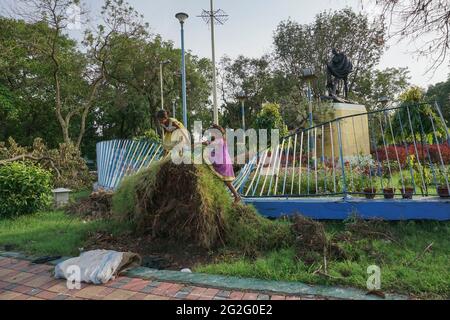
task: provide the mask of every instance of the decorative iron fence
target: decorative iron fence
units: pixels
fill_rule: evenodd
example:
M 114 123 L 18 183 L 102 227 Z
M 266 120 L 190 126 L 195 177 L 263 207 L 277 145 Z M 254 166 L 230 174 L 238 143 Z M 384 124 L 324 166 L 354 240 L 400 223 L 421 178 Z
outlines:
M 163 149 L 160 143 L 148 141 L 121 140 L 101 141 L 96 146 L 98 174 L 98 187 L 109 190 L 117 188 L 120 182 L 124 177 L 137 172 L 142 169 L 148 167 L 152 162 L 160 159 L 163 153 Z
M 163 149 L 161 144 L 156 142 L 146 141 L 120 140 L 111 140 L 107 141 L 99 142 L 96 147 L 97 151 L 98 175 L 98 188 L 113 190 L 117 188 L 121 180 L 127 176 L 138 172 L 139 170 L 147 168 L 150 164 L 161 159 L 163 155 Z M 232 184 L 238 189 L 242 188 L 256 161 L 255 157 L 241 169 Z
M 281 143 L 262 152 L 245 166 L 238 185 L 242 194 L 247 197 L 300 197 L 349 195 L 373 197 L 383 195 L 388 198 L 398 194 L 408 198 L 412 194 L 424 196 L 435 196 L 440 191 L 449 192 L 450 142 L 449 131 L 438 105 L 418 104 L 390 108 L 341 117 L 292 134 L 281 139 Z

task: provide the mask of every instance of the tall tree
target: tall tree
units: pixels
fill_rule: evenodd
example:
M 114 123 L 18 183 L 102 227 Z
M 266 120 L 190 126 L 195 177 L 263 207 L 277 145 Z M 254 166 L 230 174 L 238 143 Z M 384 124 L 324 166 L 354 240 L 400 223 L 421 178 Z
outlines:
M 401 93 L 405 91 L 409 85 L 409 70 L 406 68 L 387 68 L 383 70 L 369 70 L 362 74 L 359 80 L 355 85 L 354 91 L 351 96 L 354 97 L 364 104 L 368 110 L 373 110 L 380 106 L 378 102 L 381 97 L 385 97 L 392 101 L 397 99 Z
M 272 84 L 272 75 L 271 64 L 268 56 L 264 56 L 260 58 L 250 58 L 240 55 L 234 61 L 225 55 L 220 61 L 219 79 L 220 87 L 223 104 L 222 106 L 223 112 L 223 120 L 225 124 L 231 127 L 241 127 L 241 106 L 237 99 L 238 96 L 242 95 L 246 96 L 245 103 L 247 122 L 249 124 L 253 122 L 257 113 L 260 111 L 263 102 L 273 101 L 273 92 L 268 91 Z
M 111 42 L 115 44 L 110 58 L 106 65 L 109 82 L 116 88 L 121 88 L 118 94 L 136 94 L 142 97 L 146 103 L 147 108 L 146 115 L 149 121 L 148 126 L 157 128 L 155 116 L 157 110 L 161 109 L 160 63 L 166 61 L 171 62 L 163 67 L 164 108 L 168 111 L 172 112 L 172 101 L 176 99 L 177 109 L 175 116 L 181 117 L 181 110 L 179 106 L 181 93 L 181 77 L 180 73 L 181 65 L 180 59 L 181 53 L 179 49 L 174 48 L 173 43 L 168 41 L 164 41 L 160 36 L 156 36 L 152 39 L 133 39 L 117 36 Z M 188 106 L 190 119 L 195 120 L 197 114 L 208 108 L 210 87 L 210 62 L 206 59 L 201 59 L 189 53 L 186 56 Z
M 99 89 L 105 82 L 106 78 L 105 66 L 112 50 L 110 39 L 116 34 L 120 34 L 126 37 L 135 38 L 147 36 L 147 25 L 142 23 L 142 16 L 138 15 L 136 11 L 126 3 L 121 0 L 106 0 L 102 10 L 103 23 L 99 25 L 96 30 L 87 30 L 85 39 L 83 42 L 86 47 L 87 54 L 83 55 L 79 52 L 74 50 L 75 42 L 70 46 L 64 46 L 65 34 L 69 26 L 71 14 L 69 9 L 81 5 L 79 0 L 20 0 L 25 10 L 22 16 L 31 22 L 36 23 L 42 22 L 49 26 L 50 32 L 46 29 L 38 34 L 38 41 L 31 43 L 33 49 L 42 53 L 51 63 L 48 71 L 51 76 L 51 85 L 55 95 L 54 106 L 55 114 L 62 131 L 63 141 L 67 143 L 74 143 L 79 149 L 86 129 L 86 120 L 91 110 Z M 71 132 L 71 121 L 76 115 L 80 118 L 79 126 L 75 132 Z M 65 50 L 67 47 L 72 50 Z
M 59 141 L 60 133 L 52 108 L 54 104 L 54 96 L 50 78 L 51 61 L 40 51 L 36 49 L 36 43 L 42 41 L 40 34 L 51 31 L 45 23 L 28 24 L 22 21 L 0 18 L 0 65 L 0 84 L 2 88 L 0 95 L 4 97 L 0 112 L 1 132 L 0 140 L 5 140 L 12 134 L 20 144 L 31 145 L 35 137 L 46 136 L 48 145 L 55 148 Z M 74 56 L 74 43 L 62 35 L 60 41 L 66 56 Z
M 300 24 L 291 20 L 284 21 L 279 24 L 274 35 L 275 56 L 278 68 L 296 79 L 299 91 L 303 90 L 304 84 L 302 80 L 302 69 L 309 67 L 314 68 L 318 78 L 314 91 L 317 97 L 325 92 L 326 77 L 326 65 L 330 58 L 332 48 L 345 53 L 354 64 L 353 72 L 349 77 L 349 87 L 351 91 L 363 75 L 377 64 L 384 49 L 384 37 L 385 31 L 383 25 L 376 21 L 370 22 L 367 15 L 354 13 L 351 9 L 344 9 L 339 11 L 329 12 L 323 12 L 317 15 L 314 22 L 310 24 Z

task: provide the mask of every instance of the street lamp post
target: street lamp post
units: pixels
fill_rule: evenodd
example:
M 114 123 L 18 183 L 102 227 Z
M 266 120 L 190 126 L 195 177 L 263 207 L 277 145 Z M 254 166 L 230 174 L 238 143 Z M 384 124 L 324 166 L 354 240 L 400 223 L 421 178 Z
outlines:
M 173 99 L 172 102 L 172 116 L 176 118 L 176 104 L 178 99 Z
M 160 80 L 161 98 L 161 110 L 165 109 L 164 108 L 164 100 L 163 83 L 163 66 L 170 63 L 172 61 L 170 60 L 160 61 Z
M 309 124 L 310 128 L 314 126 L 313 117 L 313 102 L 312 95 L 311 82 L 317 78 L 317 77 L 313 68 L 306 68 L 302 70 L 302 79 L 306 81 L 307 83 L 307 88 L 308 102 L 309 108 L 308 112 Z M 311 135 L 309 143 L 310 146 L 310 150 L 314 150 L 315 146 L 315 143 L 313 139 L 312 135 Z
M 216 72 L 215 51 L 215 39 L 214 34 L 215 36 L 214 27 L 214 15 L 213 4 L 213 0 L 210 0 L 211 23 L 211 42 L 213 70 L 213 101 L 214 119 L 213 119 L 215 124 L 218 124 L 218 116 L 217 95 L 217 91 L 216 76 Z
M 389 97 L 383 96 L 381 97 L 376 101 L 381 104 L 383 109 L 385 109 L 388 104 L 390 101 Z
M 241 104 L 241 109 L 242 123 L 242 127 L 245 132 L 245 102 L 246 96 L 244 92 L 240 92 L 237 97 Z
M 309 115 L 309 124 L 311 128 L 313 125 L 312 103 L 312 94 L 311 83 L 313 80 L 317 78 L 313 69 L 311 68 L 306 68 L 302 70 L 302 79 L 303 79 L 307 82 L 308 86 L 307 87 L 307 91 L 309 107 L 308 113 Z
M 183 115 L 183 123 L 186 128 L 187 128 L 187 108 L 186 87 L 186 76 L 185 59 L 184 38 L 184 24 L 185 20 L 189 17 L 187 13 L 180 12 L 175 15 L 175 17 L 179 20 L 181 27 L 181 47 L 182 53 L 181 51 L 182 56 L 181 60 L 182 68 L 182 95 Z

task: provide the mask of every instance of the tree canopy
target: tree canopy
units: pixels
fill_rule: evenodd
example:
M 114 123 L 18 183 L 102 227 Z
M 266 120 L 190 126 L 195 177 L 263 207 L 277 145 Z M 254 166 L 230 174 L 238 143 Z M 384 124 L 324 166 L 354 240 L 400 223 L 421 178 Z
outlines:
M 49 147 L 57 147 L 60 142 L 71 143 L 90 156 L 94 157 L 95 141 L 114 138 L 129 138 L 142 135 L 151 128 L 155 128 L 154 113 L 161 108 L 159 69 L 161 61 L 170 60 L 170 64 L 164 67 L 164 80 L 165 108 L 172 111 L 172 101 L 181 95 L 180 50 L 174 47 L 172 42 L 163 40 L 159 35 L 152 34 L 140 15 L 127 3 L 121 0 L 107 0 L 102 8 L 101 21 L 97 26 L 86 29 L 83 41 L 79 43 L 67 36 L 69 16 L 66 9 L 73 4 L 81 5 L 77 0 L 22 0 L 24 11 L 14 18 L 0 17 L 0 116 L 1 132 L 0 141 L 12 136 L 21 144 L 30 146 L 35 138 L 44 137 Z M 208 59 L 201 59 L 188 52 L 186 56 L 188 101 L 190 119 L 204 118 L 209 101 L 211 65 Z

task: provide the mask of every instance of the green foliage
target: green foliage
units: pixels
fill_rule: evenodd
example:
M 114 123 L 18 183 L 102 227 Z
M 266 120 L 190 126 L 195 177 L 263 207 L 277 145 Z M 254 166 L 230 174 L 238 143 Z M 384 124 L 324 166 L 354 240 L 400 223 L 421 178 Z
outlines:
M 0 141 L 12 136 L 22 145 L 31 145 L 35 137 L 46 136 L 46 143 L 52 147 L 56 147 L 61 136 L 59 125 L 56 120 L 53 106 L 55 98 L 50 92 L 52 72 L 50 58 L 41 50 L 41 46 L 46 39 L 45 35 L 49 36 L 52 31 L 45 23 L 28 24 L 23 21 L 0 17 L 0 27 L 2 31 L 0 35 L 0 105 Z M 76 64 L 76 60 L 73 56 L 69 56 L 68 51 L 74 50 L 74 42 L 62 36 L 58 43 L 61 51 L 65 52 L 69 60 Z
M 159 134 L 153 129 L 149 129 L 143 133 L 144 134 L 136 138 L 136 140 L 148 140 L 156 142 L 161 142 L 161 138 Z
M 326 62 L 330 60 L 331 48 L 335 48 L 347 54 L 354 65 L 354 71 L 349 78 L 349 87 L 354 94 L 350 97 L 362 102 L 378 100 L 377 94 L 384 94 L 390 97 L 395 96 L 403 89 L 407 80 L 407 69 L 387 69 L 379 72 L 374 70 L 385 46 L 384 39 L 384 28 L 379 22 L 370 23 L 367 15 L 354 13 L 350 8 L 337 11 L 326 11 L 318 14 L 313 23 L 303 24 L 290 20 L 280 22 L 274 33 L 274 59 L 267 55 L 253 59 L 241 55 L 233 60 L 226 56 L 221 60 L 220 71 L 222 82 L 221 88 L 224 99 L 224 112 L 222 122 L 231 127 L 238 129 L 241 125 L 241 106 L 237 98 L 242 92 L 246 95 L 245 104 L 247 124 L 255 122 L 255 117 L 261 110 L 263 104 L 268 101 L 280 104 L 282 115 L 289 129 L 308 127 L 308 103 L 306 91 L 307 85 L 302 76 L 302 70 L 306 67 L 313 67 L 319 79 L 312 82 L 313 98 L 313 111 L 314 115 L 327 110 L 329 106 L 324 103 L 317 103 L 319 97 L 325 94 L 326 72 Z
M 450 176 L 449 172 L 446 173 L 448 174 L 442 173 L 440 174 L 437 179 L 438 184 L 443 187 L 447 187 L 447 183 L 449 183 L 450 185 Z M 448 172 L 449 171 L 448 167 L 447 170 Z
M 435 140 L 433 126 L 439 139 L 446 135 L 445 129 L 441 121 L 434 108 L 425 102 L 423 90 L 418 87 L 411 87 L 400 95 L 401 106 L 405 106 L 397 110 L 392 116 L 392 127 L 394 138 L 398 141 L 406 140 L 411 142 L 414 138 L 418 141 L 427 141 L 431 144 L 436 143 L 433 139 Z M 388 128 L 386 128 L 388 135 L 388 140 L 392 141 L 392 134 Z M 414 136 L 411 132 L 410 125 L 411 125 Z
M 14 107 L 14 99 L 13 95 L 8 88 L 7 88 L 0 83 L 0 111 L 1 119 L 9 120 L 16 119 L 18 116 L 17 108 Z M 3 124 L 6 125 L 6 123 Z
M 247 125 L 254 123 L 256 115 L 261 109 L 263 103 L 268 99 L 271 101 L 279 101 L 278 97 L 286 95 L 292 85 L 288 82 L 284 82 L 281 86 L 282 76 L 278 77 L 272 73 L 269 56 L 263 56 L 259 58 L 250 58 L 240 55 L 233 60 L 227 56 L 223 57 L 220 62 L 220 74 L 223 81 L 222 88 L 222 96 L 225 97 L 224 112 L 221 122 L 232 128 L 240 128 L 242 123 L 241 104 L 236 98 L 244 93 L 246 97 L 244 102 L 245 106 L 245 116 Z
M 41 138 L 36 138 L 33 143 L 32 148 L 24 147 L 17 144 L 14 139 L 10 138 L 6 144 L 0 141 L 0 160 L 4 160 L 21 156 L 26 156 L 33 162 L 52 172 L 52 185 L 55 187 L 65 187 L 77 190 L 91 186 L 92 180 L 87 166 L 78 149 L 72 144 L 60 144 L 58 149 L 50 149 L 46 146 Z
M 99 102 L 102 112 L 95 113 L 94 121 L 103 128 L 103 139 L 108 139 L 112 137 L 127 138 L 143 136 L 147 130 L 152 129 L 156 130 L 158 126 L 155 117 L 157 110 L 161 109 L 160 78 L 159 80 L 160 61 L 170 60 L 171 62 L 163 67 L 164 92 L 165 110 L 172 110 L 172 101 L 175 100 L 176 106 L 176 114 L 171 116 L 180 119 L 182 115 L 180 106 L 179 91 L 181 84 L 181 78 L 177 74 L 181 68 L 180 55 L 180 50 L 174 47 L 173 43 L 165 40 L 158 36 L 141 39 L 129 38 L 122 35 L 116 35 L 110 40 L 113 48 L 107 65 L 107 69 L 111 76 L 109 79 L 110 87 L 101 89 Z M 186 57 L 187 81 L 187 99 L 190 114 L 189 121 L 202 119 L 207 110 L 210 88 L 211 66 L 209 60 L 187 53 Z
M 83 41 L 78 43 L 67 35 L 66 25 L 61 22 L 67 19 L 65 10 L 61 10 L 60 20 L 52 21 L 51 7 L 40 0 L 29 5 L 40 6 L 41 11 L 30 8 L 30 12 L 42 12 L 42 16 L 32 17 L 37 23 L 28 22 L 0 17 L 0 127 L 0 142 L 12 136 L 22 145 L 31 146 L 35 138 L 44 137 L 49 148 L 57 148 L 60 142 L 76 144 L 90 159 L 95 158 L 95 143 L 101 139 L 121 138 L 126 139 L 144 135 L 147 130 L 157 127 L 154 118 L 155 111 L 160 108 L 159 62 L 168 59 L 172 62 L 163 69 L 166 108 L 171 109 L 171 103 L 179 94 L 181 78 L 175 74 L 180 70 L 179 51 L 171 41 L 164 40 L 158 35 L 151 35 L 141 16 L 127 2 L 119 0 L 105 1 L 101 14 L 106 23 L 95 28 L 87 28 Z M 208 118 L 208 108 L 210 91 L 211 67 L 210 61 L 187 53 L 186 57 L 188 102 L 191 120 Z M 58 25 L 57 32 L 48 25 Z M 44 16 L 48 17 L 46 21 L 39 21 Z M 64 4 L 70 4 L 72 0 L 66 0 Z M 181 117 L 180 111 L 175 117 Z M 58 87 L 55 82 L 58 77 Z M 55 92 L 59 86 L 60 92 Z
M 443 116 L 447 123 L 448 127 L 450 123 L 450 98 L 449 100 L 450 92 L 450 77 L 447 81 L 438 83 L 429 87 L 426 93 L 426 100 L 431 104 L 437 102 L 441 109 Z
M 51 173 L 30 163 L 15 162 L 10 164 L 0 165 L 0 218 L 23 215 L 33 213 L 50 205 L 52 197 L 51 190 Z
M 383 25 L 376 21 L 371 23 L 367 15 L 353 12 L 350 8 L 337 11 L 325 11 L 316 15 L 314 22 L 307 24 L 301 24 L 291 20 L 283 21 L 279 24 L 274 34 L 275 55 L 278 68 L 301 84 L 302 69 L 307 66 L 313 67 L 318 77 L 318 81 L 314 83 L 313 91 L 316 97 L 324 94 L 326 81 L 326 62 L 330 60 L 331 49 L 334 48 L 345 53 L 353 63 L 354 71 L 349 77 L 349 86 L 351 91 L 355 85 L 366 72 L 373 69 L 378 62 L 385 46 L 384 37 L 385 31 Z
M 366 106 L 366 108 L 370 111 L 381 107 L 378 101 L 381 97 L 387 97 L 391 101 L 396 100 L 403 91 L 407 89 L 409 78 L 409 70 L 406 68 L 387 68 L 383 70 L 368 70 L 363 74 L 361 76 L 355 84 L 354 90 L 350 95 L 350 97 L 355 99 Z
M 403 186 L 406 188 L 412 188 L 413 186 L 413 182 L 411 177 L 409 176 L 401 176 L 398 181 L 398 185 Z
M 423 91 L 418 87 L 415 86 L 411 87 L 407 90 L 403 92 L 400 96 L 400 100 L 403 102 L 410 103 L 419 103 L 423 101 Z
M 256 117 L 255 122 L 255 127 L 258 129 L 267 129 L 270 135 L 270 130 L 274 129 L 278 129 L 280 137 L 284 136 L 287 132 L 286 126 L 280 113 L 280 108 L 278 104 L 271 103 L 267 103 L 263 105 L 262 109 Z

